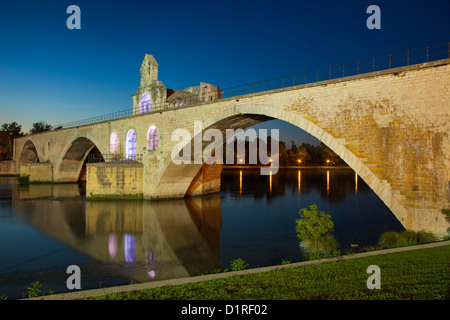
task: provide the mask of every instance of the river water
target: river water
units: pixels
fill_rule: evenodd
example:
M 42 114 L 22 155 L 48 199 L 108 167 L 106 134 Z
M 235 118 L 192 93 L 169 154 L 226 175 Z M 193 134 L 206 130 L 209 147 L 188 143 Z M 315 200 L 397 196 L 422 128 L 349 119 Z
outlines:
M 375 245 L 383 232 L 405 230 L 390 211 L 366 184 L 351 169 L 323 168 L 282 169 L 274 176 L 261 176 L 258 168 L 227 168 L 222 171 L 221 192 L 207 196 L 176 200 L 151 202 L 143 200 L 86 201 L 84 184 L 35 184 L 20 187 L 13 178 L 0 178 L 0 295 L 13 299 L 28 297 L 28 288 L 34 280 L 42 284 L 42 292 L 68 292 L 66 281 L 71 274 L 66 272 L 69 265 L 80 266 L 82 289 L 88 289 L 192 276 L 223 268 L 229 268 L 232 260 L 242 258 L 252 267 L 280 264 L 282 260 L 299 261 L 303 260 L 295 230 L 295 223 L 300 209 L 316 204 L 320 210 L 330 214 L 335 224 L 334 236 L 342 249 L 348 248 L 352 245 L 366 246 Z

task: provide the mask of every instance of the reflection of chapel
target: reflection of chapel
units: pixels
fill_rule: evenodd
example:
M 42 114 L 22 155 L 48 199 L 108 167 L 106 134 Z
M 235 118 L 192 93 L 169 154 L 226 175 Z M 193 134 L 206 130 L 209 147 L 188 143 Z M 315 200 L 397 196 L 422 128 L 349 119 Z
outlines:
M 191 87 L 181 90 L 167 89 L 163 83 L 158 80 L 158 69 L 159 65 L 152 55 L 146 54 L 140 69 L 141 78 L 140 79 L 140 85 L 137 90 L 136 94 L 132 94 L 133 106 L 133 114 L 146 113 L 155 110 L 174 108 L 200 102 L 205 102 L 220 99 L 220 91 L 219 87 L 206 83 L 200 83 L 200 86 Z

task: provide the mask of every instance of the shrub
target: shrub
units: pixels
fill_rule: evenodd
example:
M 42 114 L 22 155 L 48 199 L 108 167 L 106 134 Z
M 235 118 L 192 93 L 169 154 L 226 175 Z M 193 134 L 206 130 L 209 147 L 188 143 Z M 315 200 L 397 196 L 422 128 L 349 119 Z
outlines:
M 383 247 L 388 248 L 393 247 L 397 245 L 397 239 L 399 236 L 399 234 L 395 232 L 384 232 L 381 236 L 379 240 L 379 245 Z
M 40 292 L 41 294 L 41 290 L 42 284 L 38 282 L 40 281 L 35 281 L 31 283 L 32 287 L 28 287 L 28 294 L 30 298 L 39 296 Z
M 322 250 L 313 250 L 309 252 L 309 256 L 308 259 L 311 260 L 319 260 L 319 259 L 335 257 L 341 256 L 341 251 L 339 250 L 334 250 L 330 251 L 330 253 L 325 252 Z
M 248 268 L 249 266 L 243 259 L 239 258 L 232 261 L 231 262 L 230 266 L 232 271 L 238 271 L 243 270 Z
M 24 174 L 22 175 L 16 177 L 16 178 L 20 185 L 25 185 L 29 184 L 30 180 L 30 178 L 29 180 L 30 175 Z
M 418 243 L 420 243 L 421 244 L 434 242 L 438 240 L 436 236 L 436 235 L 432 234 L 434 233 L 420 231 L 420 232 L 417 233 L 417 237 Z
M 385 248 L 389 248 L 421 244 L 433 242 L 437 240 L 436 236 L 434 234 L 427 232 L 415 232 L 410 230 L 406 230 L 400 233 L 396 232 L 386 232 L 382 234 L 379 240 L 379 245 Z
M 309 210 L 305 208 L 301 209 L 299 213 L 301 217 L 300 219 L 296 220 L 296 225 L 297 237 L 302 240 L 301 246 L 305 249 L 316 250 L 329 251 L 337 249 L 338 245 L 334 237 L 330 234 L 334 229 L 334 223 L 331 219 L 331 215 L 318 211 L 316 205 L 310 205 Z
M 324 258 L 324 253 L 320 250 L 312 250 L 309 254 L 309 260 L 318 260 Z

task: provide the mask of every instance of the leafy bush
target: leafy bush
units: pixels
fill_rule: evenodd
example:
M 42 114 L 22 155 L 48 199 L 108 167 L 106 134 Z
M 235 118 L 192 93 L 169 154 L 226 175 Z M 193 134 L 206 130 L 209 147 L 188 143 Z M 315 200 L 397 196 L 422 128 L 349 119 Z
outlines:
M 29 184 L 30 180 L 30 178 L 29 180 L 30 175 L 24 174 L 22 175 L 16 177 L 16 178 L 20 185 L 25 185 Z
M 248 268 L 250 266 L 241 258 L 239 258 L 232 261 L 231 260 L 230 266 L 232 271 L 238 271 L 243 270 Z
M 317 205 L 314 204 L 309 207 L 310 210 L 305 208 L 301 209 L 299 213 L 301 217 L 299 220 L 296 220 L 296 225 L 297 237 L 303 240 L 311 240 L 315 241 L 321 237 L 333 231 L 334 229 L 334 224 L 332 220 L 331 221 L 331 216 L 323 212 L 317 211 Z
M 436 236 L 432 233 L 426 232 L 424 232 L 421 231 L 417 233 L 418 244 L 419 243 L 421 244 L 434 242 L 438 240 Z
M 323 259 L 324 257 L 324 252 L 323 252 L 320 250 L 312 250 L 309 254 L 309 260 L 316 260 Z
M 322 250 L 312 250 L 309 254 L 309 260 L 316 260 L 326 258 L 336 257 L 341 256 L 341 251 L 339 250 L 334 250 L 329 253 L 325 252 Z
M 397 246 L 398 239 L 399 235 L 397 232 L 384 232 L 381 236 L 379 240 L 379 245 L 386 248 L 389 248 Z
M 415 232 L 410 230 L 406 230 L 400 233 L 396 232 L 386 232 L 382 234 L 379 240 L 379 245 L 385 248 L 392 248 L 412 245 L 428 243 L 436 241 L 437 239 L 435 235 L 431 233 L 427 232 Z
M 40 281 L 35 281 L 31 283 L 32 286 L 27 288 L 28 290 L 28 294 L 30 298 L 39 296 L 40 292 L 41 294 L 41 290 L 42 284 L 38 282 Z
M 309 210 L 305 208 L 301 209 L 299 213 L 301 217 L 300 219 L 296 220 L 296 225 L 297 237 L 303 241 L 301 245 L 304 249 L 328 251 L 337 249 L 338 245 L 334 237 L 330 234 L 334 229 L 334 223 L 331 219 L 331 215 L 318 211 L 316 205 L 310 205 Z

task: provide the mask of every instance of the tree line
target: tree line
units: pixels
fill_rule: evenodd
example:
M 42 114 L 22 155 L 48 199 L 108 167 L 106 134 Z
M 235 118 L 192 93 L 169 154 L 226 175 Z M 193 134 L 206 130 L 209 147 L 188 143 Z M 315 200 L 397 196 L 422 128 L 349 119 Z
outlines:
M 286 142 L 282 141 L 279 141 L 279 166 L 286 166 L 346 166 L 347 164 L 334 152 L 327 146 L 321 142 L 319 145 L 315 145 L 307 143 L 303 143 L 298 146 L 292 139 L 291 144 L 288 149 Z M 234 153 L 234 165 L 251 165 L 249 159 L 250 150 L 251 150 L 249 141 L 245 139 L 245 154 L 237 154 L 237 149 L 235 146 Z M 258 139 L 257 148 L 257 154 L 259 154 L 259 149 L 267 150 L 268 157 L 271 156 L 270 152 L 272 149 L 270 135 L 267 140 L 267 147 L 265 141 Z M 261 165 L 264 163 L 260 163 L 258 157 L 258 162 L 254 165 Z M 226 150 L 224 145 L 223 153 L 225 154 Z
M 5 123 L 1 126 L 0 133 L 0 161 L 7 160 L 11 160 L 13 156 L 13 143 L 14 139 L 24 136 L 52 130 L 52 126 L 43 122 L 39 122 L 33 123 L 32 127 L 27 134 L 22 131 L 22 126 L 15 122 L 10 123 Z

